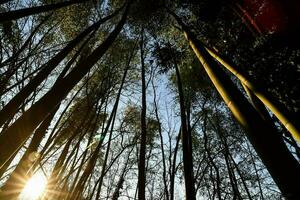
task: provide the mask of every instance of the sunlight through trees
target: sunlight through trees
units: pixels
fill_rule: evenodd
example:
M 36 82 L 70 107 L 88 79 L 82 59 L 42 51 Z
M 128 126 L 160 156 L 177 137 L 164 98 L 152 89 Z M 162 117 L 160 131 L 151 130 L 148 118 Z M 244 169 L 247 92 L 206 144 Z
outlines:
M 279 199 L 300 200 L 300 108 L 299 104 L 300 82 L 300 57 L 299 22 L 300 4 L 296 1 L 260 0 L 202 0 L 196 1 L 176 0 L 1 0 L 0 5 L 0 200 L 98 200 L 102 199 L 123 200 L 186 199 L 223 200 L 271 200 Z

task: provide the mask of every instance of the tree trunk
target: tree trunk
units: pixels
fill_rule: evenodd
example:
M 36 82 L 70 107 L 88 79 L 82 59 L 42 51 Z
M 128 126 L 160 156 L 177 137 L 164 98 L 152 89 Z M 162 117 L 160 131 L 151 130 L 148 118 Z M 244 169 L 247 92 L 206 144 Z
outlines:
M 21 53 L 22 53 L 32 40 L 32 39 L 36 33 L 40 28 L 51 16 L 51 14 L 50 14 L 46 16 L 41 21 L 34 29 L 30 34 L 26 40 L 23 44 L 12 56 L 8 58 L 4 61 L 0 63 L 0 68 L 3 68 L 1 67 L 5 66 L 5 64 L 10 62 L 13 61 L 17 60 L 17 59 Z
M 146 86 L 145 73 L 144 52 L 144 39 L 143 37 L 144 31 L 142 28 L 141 37 L 140 47 L 141 55 L 141 69 L 142 89 L 142 101 L 141 122 L 141 133 L 140 148 L 139 152 L 138 171 L 138 199 L 141 200 L 145 200 L 145 196 L 146 178 L 145 164 L 146 148 L 147 126 L 146 123 Z
M 101 139 L 94 152 L 93 151 L 93 155 L 89 161 L 80 179 L 74 188 L 72 194 L 69 198 L 71 199 L 75 199 L 79 197 L 85 184 L 87 179 L 92 172 L 93 168 L 95 165 L 105 137 L 109 130 L 110 125 L 111 127 L 111 131 L 110 138 L 111 140 L 111 137 L 115 120 L 115 118 L 119 103 L 119 101 L 123 87 L 126 78 L 129 65 L 130 61 L 126 67 L 118 93 L 113 107 L 112 112 L 107 122 L 106 128 L 105 129 L 101 134 Z M 108 156 L 109 155 L 106 154 L 104 162 L 105 164 L 103 165 L 104 167 L 101 174 L 102 178 L 102 180 L 105 174 L 105 168 Z M 99 197 L 102 183 L 102 181 L 99 186 L 101 187 L 98 190 L 97 197 L 98 195 Z M 107 151 L 107 154 L 109 149 L 109 145 Z
M 229 71 L 237 77 L 241 82 L 244 85 L 267 107 L 271 110 L 271 111 L 280 121 L 285 128 L 290 132 L 294 139 L 298 142 L 300 142 L 300 129 L 298 124 L 297 121 L 293 120 L 290 113 L 278 102 L 274 99 L 269 96 L 262 86 L 258 86 L 254 84 L 245 76 L 239 71 L 237 67 L 220 57 L 217 52 L 211 49 L 206 48 L 209 54 L 213 57 Z
M 129 157 L 131 152 L 131 150 L 128 154 L 126 161 L 124 165 L 123 169 L 119 178 L 119 180 L 115 189 L 112 196 L 112 200 L 118 200 L 120 194 L 120 190 L 122 189 L 124 181 L 126 180 L 124 179 L 126 175 L 127 169 L 128 171 L 127 166 L 129 161 Z M 133 148 L 132 149 L 133 151 Z
M 57 110 L 57 109 L 51 113 L 43 122 L 36 131 L 29 145 L 21 159 L 18 164 L 14 170 L 11 174 L 9 178 L 6 182 L 1 188 L 0 199 L 7 200 L 13 200 L 17 198 L 25 186 L 26 182 L 27 181 L 29 177 L 26 176 L 28 171 L 31 167 L 38 155 L 36 155 L 40 143 L 45 135 L 48 128 Z
M 162 129 L 160 120 L 158 112 L 158 107 L 156 98 L 156 91 L 155 87 L 153 83 L 153 79 L 152 78 L 153 91 L 154 95 L 153 93 L 154 98 L 153 100 L 154 104 L 155 114 L 156 119 L 159 125 L 158 129 L 160 140 L 160 145 L 162 157 L 163 167 L 163 179 L 165 195 L 166 200 L 169 200 L 169 194 L 167 182 L 167 175 L 166 162 L 164 146 L 164 142 L 162 133 Z
M 0 166 L 2 166 L 14 152 L 18 147 L 24 143 L 38 125 L 48 114 L 52 110 L 64 99 L 71 90 L 89 71 L 98 60 L 104 55 L 107 50 L 111 45 L 120 32 L 126 20 L 127 15 L 129 7 L 129 4 L 120 21 L 116 27 L 104 42 L 91 53 L 85 60 L 81 62 L 65 77 L 55 86 L 54 86 L 38 101 L 30 108 L 20 117 L 4 132 L 0 136 L 0 145 L 1 149 L 0 154 Z
M 184 169 L 185 187 L 186 199 L 189 200 L 196 200 L 195 188 L 193 170 L 193 163 L 192 148 L 191 133 L 187 130 L 189 129 L 188 127 L 186 113 L 184 97 L 181 79 L 179 70 L 176 61 L 174 61 L 174 65 L 176 72 L 177 83 L 179 98 L 180 111 L 181 121 L 181 133 L 182 141 L 183 161 Z
M 74 4 L 83 3 L 87 1 L 88 0 L 76 0 L 72 1 L 67 1 L 54 4 L 45 5 L 34 7 L 11 11 L 0 13 L 0 23 L 4 22 L 18 19 L 23 17 L 37 14 L 54 10 L 68 6 Z
M 179 17 L 173 13 L 175 18 L 182 27 L 185 33 L 185 35 L 191 47 L 202 64 L 211 80 L 229 108 L 237 120 L 245 130 L 248 138 L 252 144 L 265 165 L 279 188 L 283 194 L 288 199 L 297 199 L 300 195 L 300 184 L 299 180 L 300 176 L 300 168 L 299 164 L 291 154 L 280 136 L 276 134 L 276 130 L 263 120 L 259 114 L 241 93 L 226 74 L 220 69 L 210 55 L 193 34 L 182 22 Z
M 177 138 L 175 147 L 174 152 L 174 156 L 171 170 L 170 175 L 170 200 L 174 200 L 174 192 L 175 180 L 176 170 L 176 166 L 177 154 L 180 140 L 182 132 L 180 127 L 179 132 Z
M 124 86 L 127 75 L 127 74 L 129 67 L 133 54 L 134 53 L 132 53 L 129 59 L 125 70 L 123 75 L 121 84 L 117 95 L 115 104 L 112 112 L 114 113 L 112 120 L 112 124 L 109 136 L 108 142 L 107 149 L 103 163 L 102 168 L 102 169 L 99 181 L 99 185 L 96 196 L 96 199 L 99 199 L 104 176 L 105 174 L 107 162 L 109 150 L 110 150 L 110 147 L 112 136 L 116 116 L 120 98 L 123 87 Z
M 0 126 L 1 126 L 9 119 L 14 115 L 20 106 L 31 93 L 40 85 L 57 66 L 79 43 L 83 41 L 83 39 L 93 31 L 98 29 L 99 26 L 103 23 L 110 19 L 118 13 L 118 11 L 117 11 L 113 13 L 113 14 L 101 19 L 86 29 L 70 42 L 56 55 L 45 64 L 43 66 L 41 71 L 19 92 L 18 92 L 0 112 Z
M 207 155 L 209 162 L 209 163 L 213 169 L 214 168 L 216 176 L 216 178 L 214 178 L 212 174 L 212 169 L 211 172 L 212 179 L 211 181 L 213 182 L 214 194 L 216 191 L 219 200 L 223 199 L 222 198 L 220 183 L 220 174 L 219 169 L 211 155 L 211 152 L 208 145 L 207 128 L 207 115 L 205 115 L 204 122 L 202 129 L 204 141 L 204 145 L 205 151 Z M 214 182 L 216 182 L 216 186 L 215 188 Z

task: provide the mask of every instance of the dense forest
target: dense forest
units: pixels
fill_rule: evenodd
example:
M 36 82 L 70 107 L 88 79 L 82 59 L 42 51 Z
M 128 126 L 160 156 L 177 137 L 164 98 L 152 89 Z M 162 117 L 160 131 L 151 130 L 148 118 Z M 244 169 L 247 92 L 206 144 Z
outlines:
M 0 200 L 98 200 L 102 199 L 139 200 L 226 200 L 277 200 L 281 199 L 300 200 L 300 94 L 300 2 L 296 0 L 85 0 L 0 0 Z

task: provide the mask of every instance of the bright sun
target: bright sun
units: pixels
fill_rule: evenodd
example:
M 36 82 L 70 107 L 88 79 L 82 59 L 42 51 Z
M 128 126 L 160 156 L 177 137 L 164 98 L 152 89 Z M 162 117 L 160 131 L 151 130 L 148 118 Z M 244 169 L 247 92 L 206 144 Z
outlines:
M 43 193 L 45 189 L 47 183 L 47 179 L 46 178 L 41 172 L 37 172 L 27 181 L 26 185 L 23 190 L 20 196 L 20 199 L 23 200 L 37 200 Z

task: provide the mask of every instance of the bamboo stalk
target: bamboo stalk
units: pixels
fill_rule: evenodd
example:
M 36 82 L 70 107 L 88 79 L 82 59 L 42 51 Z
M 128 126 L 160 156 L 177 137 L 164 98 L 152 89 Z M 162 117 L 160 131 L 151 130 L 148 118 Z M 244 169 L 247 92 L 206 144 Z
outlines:
M 282 108 L 279 108 L 273 100 L 263 91 L 245 77 L 237 68 L 220 57 L 216 51 L 207 47 L 205 47 L 208 53 L 234 75 L 240 80 L 242 84 L 246 85 L 248 89 L 250 89 L 260 100 L 264 105 L 270 109 L 270 110 L 279 120 L 291 134 L 294 139 L 298 142 L 300 143 L 300 132 L 298 128 L 296 127 L 295 123 L 291 120 L 287 111 Z

